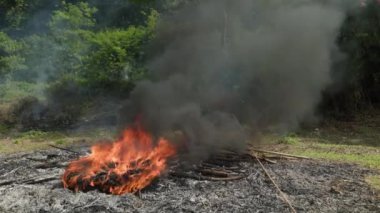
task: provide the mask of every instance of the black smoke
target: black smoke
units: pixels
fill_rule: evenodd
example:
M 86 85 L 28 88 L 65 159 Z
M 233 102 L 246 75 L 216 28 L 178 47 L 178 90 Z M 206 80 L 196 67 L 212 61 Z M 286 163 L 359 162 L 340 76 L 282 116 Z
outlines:
M 338 52 L 334 42 L 345 13 L 335 5 L 313 1 L 305 1 L 205 0 L 191 5 L 162 20 L 158 27 L 158 33 L 150 50 L 152 58 L 149 64 L 152 79 L 138 83 L 130 98 L 122 111 L 121 120 L 123 124 L 131 123 L 136 115 L 141 115 L 143 126 L 158 135 L 179 130 L 184 134 L 187 140 L 186 144 L 191 156 L 204 157 L 211 152 L 224 147 L 243 148 L 251 131 L 259 131 L 269 129 L 276 131 L 285 131 L 296 128 L 300 122 L 313 117 L 315 108 L 321 98 L 321 91 L 331 83 L 330 74 L 332 59 Z

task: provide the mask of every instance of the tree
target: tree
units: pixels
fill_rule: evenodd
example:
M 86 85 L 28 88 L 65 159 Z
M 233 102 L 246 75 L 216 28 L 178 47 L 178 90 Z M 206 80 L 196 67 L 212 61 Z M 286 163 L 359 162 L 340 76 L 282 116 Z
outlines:
M 0 76 L 3 81 L 5 76 L 10 74 L 15 71 L 25 69 L 24 62 L 24 58 L 20 55 L 20 51 L 21 51 L 23 47 L 22 43 L 17 41 L 13 40 L 3 32 L 0 32 Z
M 376 1 L 372 1 L 366 6 L 356 12 L 348 15 L 342 28 L 338 43 L 341 49 L 347 56 L 347 67 L 345 67 L 344 74 L 345 82 L 348 87 L 351 90 L 350 95 L 354 95 L 353 100 L 355 102 L 380 102 L 380 99 L 378 95 L 380 92 L 380 46 L 379 42 L 380 38 L 380 26 L 379 22 L 380 18 L 380 6 Z

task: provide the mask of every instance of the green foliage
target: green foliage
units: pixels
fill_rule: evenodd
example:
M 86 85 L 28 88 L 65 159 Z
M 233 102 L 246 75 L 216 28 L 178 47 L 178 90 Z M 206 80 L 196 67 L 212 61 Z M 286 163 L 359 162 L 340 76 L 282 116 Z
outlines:
M 39 81 L 48 81 L 53 82 L 65 77 L 70 76 L 87 86 L 91 86 L 109 88 L 109 84 L 117 87 L 124 83 L 129 88 L 137 80 L 145 76 L 143 47 L 153 36 L 158 16 L 157 11 L 144 7 L 155 1 L 147 1 L 121 2 L 111 1 L 109 5 L 131 8 L 140 8 L 138 17 L 144 17 L 145 21 L 136 25 L 130 25 L 126 27 L 98 29 L 96 19 L 102 18 L 96 16 L 98 9 L 92 5 L 101 5 L 99 1 L 83 2 L 72 0 L 74 1 L 63 1 L 59 4 L 57 9 L 51 11 L 51 19 L 46 21 L 47 30 L 42 33 L 34 33 L 24 37 L 21 42 L 15 41 L 4 34 L 0 34 L 0 75 L 12 73 L 15 80 L 32 82 Z M 17 10 L 20 21 L 14 25 L 20 26 L 26 17 L 33 16 L 36 7 L 42 9 L 44 0 L 39 0 L 31 2 L 20 0 L 13 3 L 6 1 L 0 1 L 0 7 L 9 12 Z M 105 6 L 101 9 L 110 9 Z M 51 7 L 45 10 L 48 12 Z
M 49 34 L 33 35 L 24 39 L 26 46 L 25 56 L 27 59 L 28 72 L 24 72 L 19 75 L 24 77 L 54 81 L 69 75 L 75 78 L 84 85 L 102 88 L 119 87 L 125 84 L 129 89 L 133 82 L 144 77 L 145 70 L 143 66 L 144 55 L 143 46 L 154 36 L 154 31 L 158 17 L 158 13 L 153 10 L 148 14 L 145 14 L 146 20 L 145 25 L 135 26 L 131 26 L 124 28 L 109 29 L 96 31 L 92 29 L 96 24 L 94 16 L 97 10 L 86 3 L 80 3 L 76 4 L 64 3 L 62 9 L 53 12 L 52 18 L 49 22 Z
M 36 16 L 43 18 L 48 18 L 48 11 L 55 7 L 59 0 L 0 0 L 0 29 L 7 31 L 16 31 L 22 34 L 26 33 L 30 33 L 28 26 L 32 21 L 34 26 L 38 26 L 39 29 L 41 29 L 45 23 L 42 21 L 38 21 L 34 20 Z
M 79 120 L 82 115 L 99 95 L 116 96 L 127 96 L 133 87 L 136 81 L 146 77 L 145 58 L 144 47 L 153 37 L 159 13 L 152 9 L 153 1 L 122 1 L 112 0 L 105 5 L 103 1 L 95 0 L 86 2 L 77 0 L 58 1 L 39 0 L 27 1 L 23 0 L 11 1 L 0 1 L 0 29 L 5 32 L 0 32 L 0 79 L 7 75 L 7 79 L 0 85 L 0 102 L 10 104 L 26 97 L 33 96 L 39 98 L 25 104 L 13 113 L 11 118 L 2 119 L 25 130 L 48 130 L 68 127 Z M 7 35 L 18 36 L 16 40 Z M 42 90 L 45 90 L 42 99 Z
M 49 23 L 49 27 L 54 31 L 60 32 L 68 30 L 76 30 L 93 27 L 95 24 L 94 14 L 97 12 L 97 9 L 93 7 L 90 7 L 88 3 L 81 2 L 77 4 L 72 4 L 63 2 L 63 9 L 59 10 L 53 12 L 52 18 Z
M 93 33 L 89 30 L 95 23 L 93 16 L 97 9 L 91 7 L 86 3 L 80 3 L 77 5 L 63 3 L 64 7 L 61 9 L 53 12 L 52 18 L 48 24 L 49 28 L 48 34 L 32 35 L 24 39 L 26 47 L 24 52 L 27 66 L 30 69 L 26 72 L 17 73 L 19 74 L 15 77 L 21 78 L 20 80 L 32 79 L 49 81 L 56 80 L 67 74 L 77 74 L 82 68 L 82 59 L 88 52 L 88 39 Z
M 116 30 L 100 32 L 94 35 L 90 42 L 91 42 L 91 48 L 90 53 L 85 60 L 85 67 L 83 77 L 91 82 L 98 83 L 116 82 L 130 79 L 139 60 L 143 57 L 142 52 L 142 46 L 147 39 L 147 30 L 142 27 L 130 27 L 125 30 Z
M 25 11 L 27 7 L 27 1 L 25 0 L 19 0 L 11 1 L 3 0 L 1 1 L 0 2 L 0 8 L 3 8 L 4 13 L 3 13 L 1 19 L 2 17 L 3 22 L 5 22 L 11 27 L 18 27 L 25 19 Z
M 58 78 L 66 74 L 74 74 L 79 72 L 82 68 L 82 59 L 88 52 L 89 46 L 88 39 L 94 34 L 90 30 L 95 24 L 94 14 L 97 12 L 96 8 L 91 7 L 86 3 L 81 2 L 75 5 L 64 3 L 63 9 L 55 11 L 49 24 L 51 34 L 47 36 L 48 41 L 50 41 L 49 49 L 45 50 L 48 53 L 52 52 L 54 53 L 51 57 L 54 67 L 52 72 L 52 76 Z
M 20 55 L 20 51 L 21 51 L 23 47 L 22 43 L 17 41 L 13 40 L 3 32 L 0 32 L 0 77 L 2 77 L 15 71 L 25 69 L 24 62 L 24 58 Z
M 152 11 L 148 16 L 146 26 L 138 26 L 140 27 L 131 26 L 125 29 L 116 29 L 103 31 L 96 33 L 89 39 L 90 45 L 90 53 L 85 58 L 84 63 L 83 78 L 87 79 L 90 84 L 101 85 L 108 85 L 117 82 L 132 82 L 144 75 L 144 70 L 141 64 L 144 58 L 143 47 L 152 37 L 155 28 L 158 15 L 157 11 Z

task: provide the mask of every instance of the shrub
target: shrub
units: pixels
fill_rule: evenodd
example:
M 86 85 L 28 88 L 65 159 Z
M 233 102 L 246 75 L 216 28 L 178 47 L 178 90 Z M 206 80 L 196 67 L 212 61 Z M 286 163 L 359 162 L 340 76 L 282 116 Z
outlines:
M 152 11 L 147 20 L 146 26 L 138 26 L 140 27 L 131 26 L 126 29 L 117 29 L 102 31 L 94 34 L 90 39 L 90 48 L 89 53 L 84 60 L 84 68 L 81 76 L 91 85 L 103 87 L 113 87 L 112 85 L 130 84 L 145 76 L 145 70 L 143 66 L 144 57 L 143 46 L 152 38 L 158 14 L 154 11 Z

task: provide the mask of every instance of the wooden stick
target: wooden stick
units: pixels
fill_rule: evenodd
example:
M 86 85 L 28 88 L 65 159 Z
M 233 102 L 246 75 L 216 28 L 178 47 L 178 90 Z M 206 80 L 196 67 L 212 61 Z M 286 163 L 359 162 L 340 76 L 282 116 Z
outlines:
M 246 176 L 238 175 L 237 176 L 223 177 L 220 178 L 214 177 L 201 176 L 201 178 L 205 179 L 203 180 L 216 181 L 231 181 L 243 179 Z
M 298 158 L 292 157 L 291 157 L 280 155 L 274 155 L 268 154 L 272 156 L 269 156 L 265 154 L 264 153 L 262 158 L 260 158 L 261 160 L 268 159 L 280 159 L 293 160 Z
M 11 184 L 15 182 L 16 181 L 3 181 L 5 182 L 0 182 L 0 186 L 10 185 Z
M 27 157 L 26 159 L 33 161 L 40 162 L 44 162 L 48 160 L 46 159 L 41 159 L 31 158 Z
M 272 164 L 276 164 L 277 162 L 269 159 L 267 158 L 262 159 L 267 162 Z
M 38 179 L 28 180 L 21 183 L 25 184 L 36 184 L 52 181 L 52 180 L 56 180 L 59 178 L 55 176 L 51 177 L 48 177 L 40 179 Z
M 249 150 L 253 151 L 258 152 L 271 154 L 283 156 L 295 158 L 304 159 L 312 159 L 312 158 L 304 156 L 293 155 L 291 154 L 276 152 L 263 150 L 250 148 L 252 149 Z
M 221 178 L 213 177 L 209 177 L 201 175 L 197 175 L 184 173 L 179 173 L 175 172 L 170 174 L 173 176 L 183 178 L 191 178 L 197 180 L 201 180 L 218 181 L 228 181 L 239 180 L 244 178 L 244 176 L 240 175 L 225 177 L 219 177 Z
M 139 190 L 133 194 L 141 200 L 142 200 L 142 195 L 141 190 Z
M 296 213 L 296 211 L 289 200 L 287 198 L 286 194 L 282 192 L 282 191 L 271 176 L 270 175 L 267 170 L 256 155 L 254 155 L 254 156 L 260 165 L 267 176 L 273 184 L 280 195 L 284 200 L 287 204 L 293 213 Z
M 79 155 L 80 155 L 82 154 L 76 151 L 70 150 L 72 149 L 64 148 L 52 145 L 48 145 L 51 147 L 61 150 L 73 153 Z
M 72 210 L 77 209 L 85 209 L 85 208 L 93 206 L 100 198 L 101 197 L 99 197 L 95 199 L 90 203 L 86 205 L 82 206 L 77 206 L 72 209 Z M 66 209 L 65 213 L 67 211 Z
M 6 173 L 0 176 L 1 177 L 6 177 L 6 176 L 11 174 L 15 172 L 22 167 L 18 167 L 14 169 L 9 172 Z
M 229 173 L 222 171 L 218 171 L 211 169 L 199 169 L 197 171 L 199 172 L 203 175 L 210 175 L 218 177 L 228 177 L 229 175 Z
M 64 168 L 68 166 L 68 163 L 60 163 L 56 162 L 53 162 L 49 163 L 42 164 L 35 166 L 35 168 L 40 169 L 56 168 Z
M 49 176 L 44 178 L 34 177 L 26 179 L 20 179 L 12 180 L 1 182 L 0 181 L 0 186 L 10 185 L 15 183 L 20 184 L 36 184 L 50 181 L 55 180 L 59 179 L 58 178 L 57 176 Z

